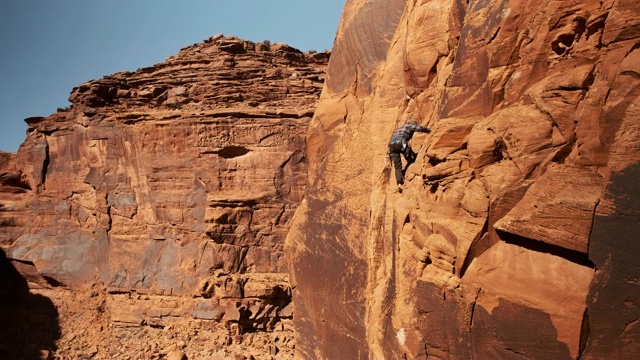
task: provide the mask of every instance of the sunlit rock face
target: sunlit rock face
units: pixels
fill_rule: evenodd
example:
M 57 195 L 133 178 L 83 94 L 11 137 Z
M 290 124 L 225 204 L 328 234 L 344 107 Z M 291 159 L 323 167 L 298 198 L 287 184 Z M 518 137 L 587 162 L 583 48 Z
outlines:
M 307 195 L 297 210 L 286 242 L 296 308 L 297 354 L 302 358 L 457 358 L 461 359 L 526 358 L 625 358 L 640 352 L 640 269 L 637 265 L 640 204 L 637 182 L 640 166 L 640 9 L 634 1 L 581 1 L 573 2 L 348 0 L 341 19 L 323 93 L 309 129 L 307 149 L 309 171 Z M 405 190 L 398 193 L 385 145 L 396 128 L 412 117 L 433 130 L 431 134 L 416 134 L 412 142 L 419 160 L 407 168 Z
M 291 218 L 305 192 L 307 167 L 305 148 L 307 130 L 323 85 L 329 53 L 305 53 L 283 44 L 257 43 L 220 35 L 182 49 L 179 53 L 158 64 L 132 72 L 122 72 L 80 85 L 70 93 L 71 106 L 49 117 L 28 118 L 28 136 L 16 154 L 0 153 L 0 243 L 8 258 L 21 265 L 33 288 L 77 290 L 99 285 L 109 306 L 107 325 L 166 327 L 174 320 L 192 319 L 200 327 L 224 329 L 217 345 L 229 348 L 242 342 L 242 335 L 264 333 L 267 339 L 253 344 L 263 354 L 291 352 L 293 347 L 291 324 L 293 313 L 284 244 Z M 275 343 L 268 333 L 284 330 Z M 137 302 L 131 294 L 142 294 L 147 298 Z M 211 355 L 193 352 L 189 358 Z M 134 358 L 134 354 L 114 354 L 124 358 Z

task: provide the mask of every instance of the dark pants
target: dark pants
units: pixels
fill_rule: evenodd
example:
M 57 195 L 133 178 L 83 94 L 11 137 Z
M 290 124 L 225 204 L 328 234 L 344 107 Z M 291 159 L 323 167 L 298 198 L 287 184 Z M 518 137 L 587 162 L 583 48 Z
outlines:
M 408 165 L 415 162 L 417 155 L 406 142 L 399 140 L 391 141 L 388 145 L 388 150 L 389 156 L 394 166 L 396 180 L 399 185 L 402 185 L 404 182 L 404 176 L 401 159 L 401 154 L 403 155 Z

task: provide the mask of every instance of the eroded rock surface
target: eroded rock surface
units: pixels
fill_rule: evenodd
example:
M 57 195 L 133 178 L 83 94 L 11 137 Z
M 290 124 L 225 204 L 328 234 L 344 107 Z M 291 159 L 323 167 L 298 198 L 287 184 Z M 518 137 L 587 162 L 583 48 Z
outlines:
M 308 140 L 309 176 L 307 194 L 297 211 L 287 240 L 296 309 L 297 354 L 302 358 L 358 359 L 437 358 L 442 359 L 631 358 L 640 352 L 640 270 L 636 265 L 640 250 L 637 245 L 639 201 L 637 179 L 640 156 L 640 9 L 634 1 L 533 2 L 529 1 L 402 1 L 350 0 L 346 3 L 327 74 L 327 83 L 310 128 Z M 434 130 L 431 134 L 416 134 L 412 142 L 419 160 L 407 169 L 404 193 L 397 193 L 385 147 L 394 129 L 412 117 Z
M 41 291 L 51 298 L 60 313 L 62 334 L 58 342 L 59 353 L 72 358 L 136 358 L 187 355 L 189 359 L 238 354 L 257 357 L 290 357 L 294 346 L 292 327 L 293 308 L 284 243 L 290 220 L 305 191 L 307 166 L 304 138 L 322 87 L 329 53 L 304 53 L 283 44 L 256 43 L 219 35 L 185 48 L 162 63 L 133 72 L 119 73 L 82 84 L 70 93 L 71 107 L 50 116 L 29 118 L 28 136 L 16 154 L 0 153 L 0 245 L 16 268 L 27 279 L 33 291 Z M 97 323 L 84 335 L 76 332 L 88 322 Z M 91 305 L 74 307 L 76 300 Z

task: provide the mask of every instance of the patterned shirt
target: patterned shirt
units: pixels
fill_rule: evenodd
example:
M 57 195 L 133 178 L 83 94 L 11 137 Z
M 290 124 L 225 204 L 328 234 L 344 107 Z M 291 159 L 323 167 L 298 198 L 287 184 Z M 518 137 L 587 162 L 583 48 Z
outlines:
M 414 132 L 423 132 L 428 133 L 432 131 L 428 128 L 414 123 L 409 122 L 401 126 L 392 136 L 390 140 L 390 143 L 398 141 L 407 142 L 412 138 Z

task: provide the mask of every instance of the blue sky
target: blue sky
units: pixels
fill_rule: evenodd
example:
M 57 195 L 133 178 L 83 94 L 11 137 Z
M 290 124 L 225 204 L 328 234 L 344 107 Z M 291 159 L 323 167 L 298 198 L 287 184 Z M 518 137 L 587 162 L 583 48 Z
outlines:
M 131 71 L 160 62 L 179 51 L 183 47 L 200 42 L 216 34 L 233 35 L 256 42 L 266 40 L 285 43 L 304 51 L 331 49 L 345 0 L 181 0 L 2 0 L 0 4 L 0 150 L 15 152 L 25 138 L 26 125 L 22 119 L 32 116 L 46 116 L 55 112 L 57 108 L 69 106 L 68 95 L 74 86 L 120 71 Z

